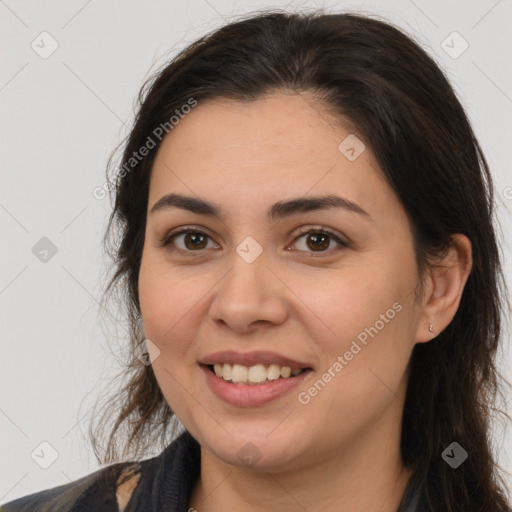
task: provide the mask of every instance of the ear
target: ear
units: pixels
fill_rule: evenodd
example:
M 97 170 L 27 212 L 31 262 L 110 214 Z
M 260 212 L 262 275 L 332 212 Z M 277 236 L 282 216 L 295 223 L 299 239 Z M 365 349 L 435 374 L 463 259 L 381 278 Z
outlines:
M 472 268 L 472 246 L 468 238 L 462 234 L 456 234 L 451 236 L 451 243 L 447 254 L 432 267 L 430 274 L 425 283 L 425 291 L 423 300 L 421 316 L 416 334 L 416 343 L 427 342 L 434 338 L 448 326 L 457 312 L 464 288 Z M 434 332 L 429 331 L 429 324 L 432 324 Z

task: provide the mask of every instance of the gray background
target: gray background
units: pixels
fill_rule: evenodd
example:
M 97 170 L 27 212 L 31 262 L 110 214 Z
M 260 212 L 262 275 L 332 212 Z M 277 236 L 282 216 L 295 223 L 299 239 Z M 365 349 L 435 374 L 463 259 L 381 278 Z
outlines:
M 244 13 L 270 6 L 297 10 L 324 7 L 332 12 L 349 10 L 379 15 L 403 28 L 431 53 L 449 76 L 468 113 L 494 173 L 507 278 L 512 283 L 510 210 L 512 205 L 511 149 L 512 67 L 510 62 L 512 1 L 451 1 L 401 0 L 386 2 L 281 2 L 205 0 L 155 2 L 82 0 L 45 2 L 0 0 L 0 37 L 3 50 L 0 69 L 1 139 L 1 168 L 0 218 L 3 255 L 0 278 L 0 294 L 2 338 L 0 423 L 1 431 L 0 503 L 26 494 L 66 483 L 98 469 L 86 436 L 90 406 L 119 368 L 121 334 L 110 317 L 100 326 L 98 302 L 105 269 L 101 238 L 111 208 L 108 197 L 96 200 L 92 191 L 105 183 L 104 170 L 108 156 L 125 135 L 133 117 L 132 105 L 144 78 L 188 43 Z M 501 465 L 512 473 L 512 436 L 510 424 L 495 424 L 495 448 Z M 498 364 L 505 374 L 512 375 L 512 359 L 509 340 Z M 442 43 L 455 30 L 470 45 L 464 53 L 454 58 L 463 48 L 463 39 L 448 38 L 452 57 L 443 49 Z M 39 241 L 46 236 L 58 251 L 41 262 L 48 241 Z M 59 46 L 49 57 L 52 41 L 46 30 Z M 105 340 L 105 328 L 118 342 Z M 510 393 L 507 397 L 509 415 L 512 406 Z M 53 462 L 53 449 L 59 455 Z

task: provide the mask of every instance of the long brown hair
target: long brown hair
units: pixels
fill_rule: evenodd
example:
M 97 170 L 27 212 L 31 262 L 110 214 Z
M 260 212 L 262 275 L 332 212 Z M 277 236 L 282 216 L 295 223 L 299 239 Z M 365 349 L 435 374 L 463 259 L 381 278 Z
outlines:
M 124 349 L 128 359 L 122 374 L 124 381 L 119 392 L 104 402 L 98 424 L 89 431 L 97 458 L 102 464 L 143 457 L 156 446 L 163 448 L 174 436 L 174 415 L 163 396 L 150 365 L 141 364 L 136 349 L 144 339 L 138 295 L 138 281 L 144 238 L 151 168 L 163 134 L 170 132 L 185 111 L 184 105 L 220 97 L 247 102 L 279 89 L 314 92 L 340 120 L 351 123 L 358 135 L 373 152 L 384 175 L 402 203 L 412 224 L 419 276 L 425 276 L 432 258 L 446 250 L 452 234 L 464 233 L 472 243 L 473 265 L 456 315 L 448 327 L 429 343 L 416 344 L 412 353 L 401 435 L 401 451 L 404 465 L 413 470 L 413 477 L 423 482 L 429 511 L 508 511 L 504 483 L 492 454 L 491 419 L 501 411 L 494 406 L 499 395 L 503 399 L 501 377 L 495 364 L 500 342 L 501 320 L 506 304 L 506 289 L 496 237 L 493 187 L 489 168 L 466 115 L 449 82 L 434 61 L 416 42 L 390 23 L 359 14 L 287 13 L 274 10 L 253 14 L 214 31 L 188 46 L 144 84 L 141 90 L 135 123 L 123 145 L 122 158 L 115 164 L 110 159 L 106 174 L 115 202 L 103 240 L 114 271 L 105 288 L 103 301 L 116 291 L 126 310 L 129 333 Z M 467 460 L 455 470 L 440 455 L 454 441 L 469 453 Z M 133 159 L 143 146 L 151 146 L 144 158 Z

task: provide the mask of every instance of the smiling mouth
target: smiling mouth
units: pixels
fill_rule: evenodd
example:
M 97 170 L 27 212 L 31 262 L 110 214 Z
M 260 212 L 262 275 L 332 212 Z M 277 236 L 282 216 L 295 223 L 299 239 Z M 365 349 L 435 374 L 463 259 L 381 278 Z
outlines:
M 225 381 L 233 384 L 246 385 L 257 385 L 266 384 L 280 380 L 291 379 L 305 372 L 313 370 L 310 368 L 293 368 L 289 366 L 282 366 L 275 364 L 260 364 L 249 366 L 238 364 L 217 363 L 210 365 L 204 365 L 214 374 Z

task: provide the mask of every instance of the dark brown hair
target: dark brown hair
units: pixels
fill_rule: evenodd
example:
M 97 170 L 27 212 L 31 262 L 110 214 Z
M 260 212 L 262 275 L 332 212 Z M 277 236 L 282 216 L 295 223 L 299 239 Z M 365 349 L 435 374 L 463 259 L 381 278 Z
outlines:
M 279 89 L 313 93 L 372 150 L 385 177 L 403 205 L 412 224 L 419 275 L 424 278 L 432 261 L 449 247 L 451 235 L 461 232 L 471 240 L 473 264 L 457 313 L 448 327 L 430 342 L 415 345 L 411 358 L 401 434 L 401 451 L 404 465 L 413 470 L 413 477 L 423 481 L 429 511 L 509 511 L 504 491 L 505 487 L 492 454 L 491 419 L 500 410 L 494 407 L 498 395 L 502 398 L 501 377 L 494 363 L 498 352 L 506 289 L 496 237 L 493 188 L 489 168 L 463 109 L 445 75 L 420 45 L 388 22 L 357 14 L 293 13 L 270 11 L 254 13 L 208 34 L 184 49 L 142 86 L 134 126 L 123 144 L 122 160 L 113 167 L 111 158 L 107 171 L 115 203 L 103 241 L 112 259 L 114 272 L 105 289 L 104 298 L 116 290 L 126 307 L 130 343 L 124 345 L 127 360 L 121 392 L 106 401 L 98 426 L 89 430 L 96 455 L 102 464 L 145 455 L 150 447 L 164 446 L 170 441 L 173 412 L 165 401 L 151 366 L 142 364 L 136 356 L 136 347 L 144 340 L 138 294 L 138 278 L 143 247 L 151 170 L 160 142 L 154 132 L 160 125 L 170 132 L 169 119 L 192 99 L 200 103 L 216 97 L 249 102 Z M 455 471 L 440 455 L 455 440 L 470 456 Z M 157 146 L 139 161 L 129 160 L 146 144 L 150 136 Z

